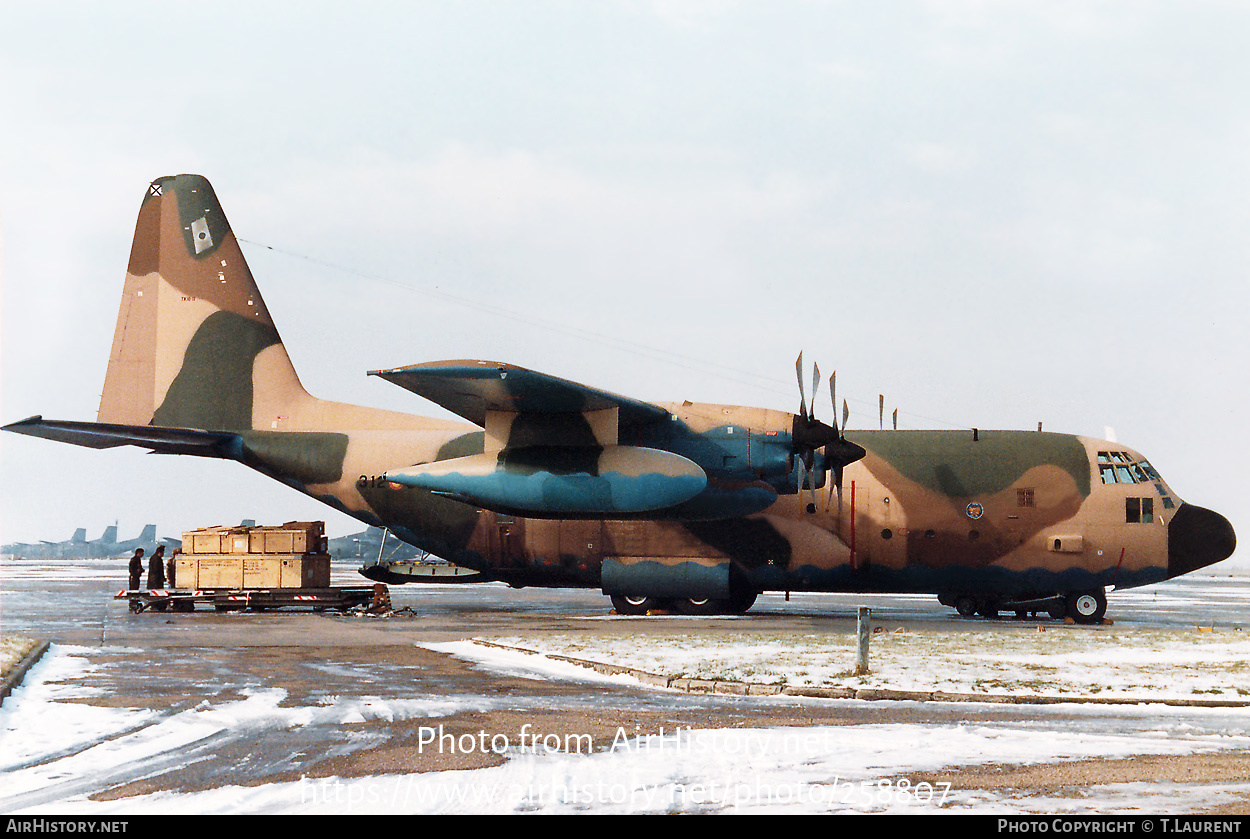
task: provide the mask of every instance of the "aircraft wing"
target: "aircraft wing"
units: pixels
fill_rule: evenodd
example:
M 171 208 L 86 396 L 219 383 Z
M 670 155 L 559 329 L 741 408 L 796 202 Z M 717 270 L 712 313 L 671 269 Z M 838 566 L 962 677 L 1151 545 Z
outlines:
M 615 408 L 619 410 L 619 425 L 636 426 L 669 419 L 668 411 L 660 407 L 517 366 L 481 360 L 457 360 L 432 362 L 392 369 L 368 372 L 416 393 L 479 426 L 485 427 L 487 411 L 525 414 L 576 414 Z
M 651 513 L 683 504 L 704 491 L 709 479 L 700 465 L 671 451 L 619 443 L 634 436 L 620 431 L 670 420 L 670 413 L 663 408 L 520 367 L 492 362 L 463 360 L 438 362 L 371 372 L 444 407 L 485 429 L 484 451 L 480 454 L 386 470 L 388 481 L 423 489 L 500 512 L 559 518 Z
M 3 427 L 3 430 L 98 449 L 127 445 L 145 447 L 157 453 L 168 454 L 190 454 L 234 458 L 232 449 L 239 438 L 236 434 L 224 432 L 212 432 L 189 429 L 66 421 L 48 421 L 37 415 Z

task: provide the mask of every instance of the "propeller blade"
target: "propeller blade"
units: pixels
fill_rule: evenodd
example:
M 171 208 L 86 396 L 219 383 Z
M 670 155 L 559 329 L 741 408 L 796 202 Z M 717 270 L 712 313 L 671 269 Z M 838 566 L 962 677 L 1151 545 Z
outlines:
M 800 412 L 800 416 L 807 420 L 808 415 L 807 413 L 804 388 L 802 370 L 802 351 L 800 351 L 796 363 L 796 375 L 800 392 L 801 401 Z
M 842 428 L 845 430 L 849 416 L 849 407 L 846 400 L 844 398 L 843 402 L 842 423 Z
M 811 505 L 811 510 L 815 512 L 817 499 L 816 486 L 817 482 L 816 477 L 816 471 L 814 461 L 814 450 L 808 449 L 805 453 L 805 457 L 801 460 L 802 468 L 802 477 L 800 483 L 800 490 L 806 489 L 810 491 Z
M 833 417 L 832 421 L 834 430 L 838 433 L 839 438 L 841 438 L 841 433 L 838 428 L 836 390 L 836 370 L 830 375 L 830 383 L 831 401 L 833 413 Z
M 815 419 L 815 409 L 817 400 L 817 396 L 820 380 L 819 368 L 817 364 L 813 364 L 812 392 L 812 400 L 811 419 Z
M 893 410 L 893 430 L 896 431 L 898 430 L 898 409 Z

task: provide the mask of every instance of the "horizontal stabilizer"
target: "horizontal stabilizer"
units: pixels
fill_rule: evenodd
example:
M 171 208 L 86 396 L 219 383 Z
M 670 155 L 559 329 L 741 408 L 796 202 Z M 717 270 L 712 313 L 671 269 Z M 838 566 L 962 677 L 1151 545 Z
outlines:
M 47 421 L 38 415 L 3 427 L 3 430 L 98 449 L 129 445 L 144 447 L 157 453 L 170 454 L 190 454 L 215 457 L 234 458 L 239 439 L 238 435 L 220 432 L 210 432 L 191 429 L 65 421 Z
M 461 360 L 434 362 L 387 370 L 369 372 L 413 392 L 482 427 L 486 426 L 486 412 L 504 412 L 542 414 L 567 414 L 584 413 L 619 408 L 619 422 L 622 427 L 642 425 L 669 419 L 668 411 L 660 407 L 517 366 L 487 361 Z
M 679 455 L 653 449 L 625 446 L 612 446 L 602 449 L 572 449 L 560 447 L 538 447 L 467 456 L 386 472 L 389 481 L 462 499 L 492 510 L 545 517 L 575 515 L 612 515 L 636 513 L 672 507 L 698 495 L 707 487 L 707 476 L 698 465 Z

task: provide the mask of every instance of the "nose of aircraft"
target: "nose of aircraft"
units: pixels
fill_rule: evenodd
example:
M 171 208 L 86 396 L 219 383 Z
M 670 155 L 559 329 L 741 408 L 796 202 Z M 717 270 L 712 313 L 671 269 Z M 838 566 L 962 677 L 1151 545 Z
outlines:
M 1236 546 L 1236 537 L 1230 522 L 1220 514 L 1208 509 L 1185 503 L 1178 508 L 1168 525 L 1168 577 L 1172 578 L 1221 561 L 1232 555 Z

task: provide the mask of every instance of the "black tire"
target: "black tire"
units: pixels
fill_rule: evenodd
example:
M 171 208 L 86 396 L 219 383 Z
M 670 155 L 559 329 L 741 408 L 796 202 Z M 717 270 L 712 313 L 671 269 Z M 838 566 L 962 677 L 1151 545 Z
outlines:
M 690 615 L 707 616 L 730 613 L 730 601 L 710 598 L 682 598 L 675 601 L 675 608 L 683 614 Z
M 1107 601 L 1104 589 L 1091 589 L 1091 590 L 1068 593 L 1065 598 L 1066 614 L 1079 624 L 1093 624 L 1101 622 L 1105 614 L 1107 606 Z
M 977 608 L 977 602 L 971 595 L 960 595 L 955 600 L 953 605 L 961 616 L 970 617 L 976 614 Z
M 978 606 L 977 613 L 985 618 L 996 619 L 999 617 L 1000 609 L 997 601 L 988 600 L 983 602 Z
M 662 604 L 658 598 L 640 595 L 611 595 L 611 601 L 617 614 L 624 615 L 645 615 L 649 611 L 660 608 Z

